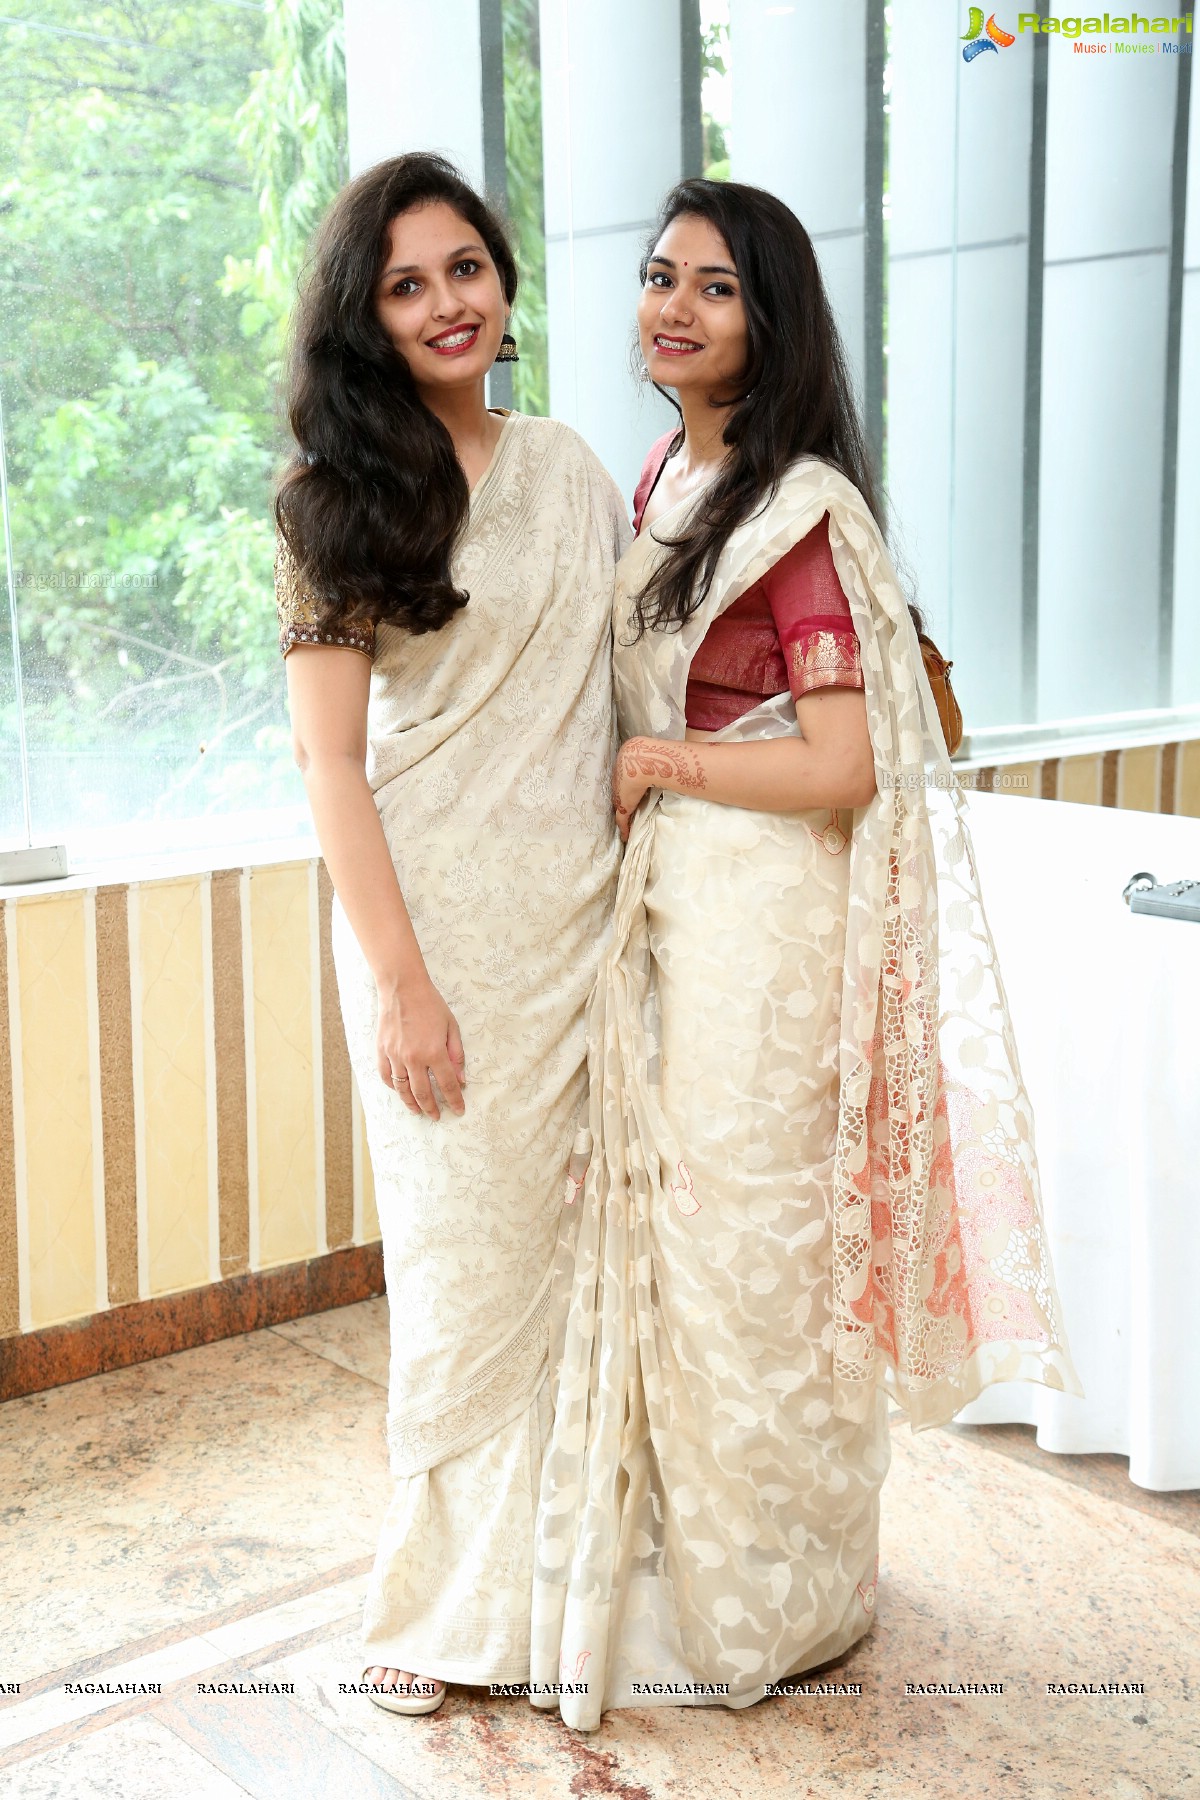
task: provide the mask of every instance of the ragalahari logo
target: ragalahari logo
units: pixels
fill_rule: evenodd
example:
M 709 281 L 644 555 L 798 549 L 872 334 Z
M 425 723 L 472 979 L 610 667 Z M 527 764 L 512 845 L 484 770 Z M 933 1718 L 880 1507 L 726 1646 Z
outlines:
M 994 13 L 985 21 L 983 7 L 971 6 L 969 16 L 969 31 L 961 38 L 964 44 L 963 57 L 965 62 L 969 63 L 982 53 L 1010 47 L 1015 43 L 1015 36 L 998 25 Z

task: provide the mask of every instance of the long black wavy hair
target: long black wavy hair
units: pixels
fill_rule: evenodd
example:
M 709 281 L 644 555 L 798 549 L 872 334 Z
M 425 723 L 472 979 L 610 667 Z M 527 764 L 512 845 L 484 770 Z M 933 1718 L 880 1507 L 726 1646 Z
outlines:
M 510 307 L 518 287 L 515 261 L 500 218 L 451 163 L 434 154 L 412 153 L 379 163 L 358 176 L 336 197 L 315 238 L 309 272 L 293 322 L 286 408 L 296 447 L 279 480 L 275 504 L 277 523 L 317 604 L 320 624 L 386 621 L 416 634 L 440 629 L 469 599 L 450 579 L 450 558 L 468 513 L 469 489 L 448 431 L 420 399 L 407 363 L 395 349 L 376 312 L 376 291 L 396 215 L 442 200 L 463 218 L 487 249 Z
M 733 453 L 712 483 L 689 529 L 678 537 L 661 539 L 670 551 L 636 599 L 635 623 L 638 637 L 651 629 L 677 630 L 704 602 L 728 536 L 773 496 L 787 467 L 802 455 L 821 457 L 854 484 L 882 529 L 875 477 L 859 417 L 843 346 L 810 237 L 798 218 L 775 196 L 751 185 L 694 178 L 681 181 L 666 195 L 642 261 L 640 277 L 644 285 L 652 252 L 668 226 L 682 214 L 706 219 L 722 236 L 738 274 L 747 325 L 747 361 L 740 380 L 740 395 L 729 403 L 722 437 Z M 924 627 L 918 610 L 909 608 L 919 632 Z M 669 390 L 657 389 L 679 410 Z

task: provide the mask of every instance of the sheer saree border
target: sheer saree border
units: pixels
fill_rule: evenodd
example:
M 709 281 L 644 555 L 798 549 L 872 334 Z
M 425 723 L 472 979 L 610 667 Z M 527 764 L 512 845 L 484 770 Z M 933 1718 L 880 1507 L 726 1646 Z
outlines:
M 920 835 L 899 807 L 888 855 L 876 1028 L 864 1047 L 843 1046 L 843 1090 L 835 1171 L 835 1368 L 850 1403 L 872 1369 L 915 1428 L 942 1424 L 992 1382 L 1027 1379 L 1070 1392 L 1080 1391 L 1065 1346 L 1039 1204 L 1031 1122 L 994 961 L 976 954 L 967 966 L 943 970 L 943 987 L 919 913 L 901 897 L 914 882 Z M 960 1014 L 951 1032 L 951 1003 L 964 993 L 985 1004 L 1005 1056 L 990 1055 L 987 1029 Z M 966 840 L 960 836 L 938 865 L 946 882 Z M 952 936 L 943 961 L 961 961 Z M 931 830 L 946 831 L 945 820 L 933 820 Z M 962 897 L 948 905 L 969 908 Z
M 862 646 L 879 791 L 857 826 L 848 925 L 841 1058 L 842 1096 L 834 1177 L 836 1375 L 846 1411 L 862 1414 L 871 1377 L 879 1379 L 916 1429 L 944 1423 L 988 1384 L 1021 1378 L 1074 1394 L 1081 1390 L 1067 1347 L 1043 1221 L 1030 1102 L 1022 1080 L 1007 1001 L 979 889 L 962 793 L 952 768 L 912 622 L 874 520 L 851 485 L 828 473 L 839 498 L 831 507 L 831 543 Z
M 406 1409 L 389 1412 L 387 1431 L 390 1471 L 396 1479 L 416 1475 L 464 1451 L 506 1425 L 530 1405 L 547 1371 L 551 1270 L 527 1314 L 503 1345 L 482 1357 L 451 1390 L 425 1397 Z

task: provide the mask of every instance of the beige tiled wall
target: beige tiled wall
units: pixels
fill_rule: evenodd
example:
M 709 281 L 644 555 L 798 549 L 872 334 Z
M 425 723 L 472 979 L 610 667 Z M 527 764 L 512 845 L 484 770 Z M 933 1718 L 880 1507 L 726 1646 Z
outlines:
M 14 1082 L 22 1091 L 20 1130 L 13 1134 L 18 1205 L 16 1241 L 30 1315 L 69 1317 L 93 1311 L 105 1288 L 104 1236 L 97 1223 L 98 1161 L 95 1133 L 96 1097 L 92 1073 L 91 947 L 88 896 L 74 892 L 55 899 L 41 899 L 15 909 L 9 932 L 9 1005 L 12 1034 Z
M 204 887 L 198 880 L 155 883 L 132 890 L 129 896 L 133 956 L 135 1108 L 135 1152 L 144 1204 L 143 1262 L 146 1293 L 162 1293 L 199 1285 L 219 1277 L 214 1181 L 215 1143 L 209 1120 L 207 1061 L 210 1009 L 205 997 Z
M 184 1290 L 379 1237 L 369 1162 L 332 984 L 328 883 L 318 863 L 305 863 L 10 899 L 3 904 L 3 1065 L 0 1074 L 0 1335 L 41 1329 L 127 1302 Z

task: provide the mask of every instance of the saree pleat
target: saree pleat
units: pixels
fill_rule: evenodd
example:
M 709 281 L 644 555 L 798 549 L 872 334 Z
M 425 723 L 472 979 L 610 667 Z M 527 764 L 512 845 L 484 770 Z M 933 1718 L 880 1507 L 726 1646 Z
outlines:
M 880 1489 L 888 1464 L 887 1393 L 917 1427 L 945 1421 L 986 1382 L 1023 1376 L 1076 1392 L 1042 1230 L 1030 1119 L 957 791 L 909 616 L 877 529 L 858 493 L 815 459 L 794 464 L 770 502 L 728 541 L 706 601 L 678 633 L 632 633 L 632 602 L 660 549 L 644 534 L 618 569 L 614 665 L 620 734 L 683 738 L 687 667 L 712 620 L 828 512 L 831 548 L 859 637 L 879 794 L 858 812 L 777 816 L 655 793 L 636 815 L 618 885 L 613 939 L 601 967 L 588 1025 L 593 1161 L 578 1205 L 564 1212 L 553 1295 L 556 1419 L 544 1466 L 536 1545 L 532 1665 L 536 1702 L 591 1730 L 607 1706 L 757 1701 L 774 1682 L 840 1655 L 869 1627 L 875 1603 Z M 721 741 L 755 741 L 798 732 L 795 704 L 782 694 L 718 733 Z
M 459 1022 L 467 1062 L 466 1115 L 436 1121 L 409 1113 L 375 1070 L 376 984 L 339 906 L 334 909 L 334 952 L 349 1049 L 364 1108 L 383 1242 L 391 1337 L 387 1430 L 394 1489 L 365 1606 L 366 1660 L 465 1682 L 520 1681 L 528 1672 L 531 1547 L 541 1459 L 548 1432 L 548 1299 L 566 1154 L 586 1101 L 584 1009 L 607 931 L 619 854 L 607 786 L 613 743 L 610 649 L 612 573 L 628 531 L 617 490 L 581 440 L 562 425 L 511 414 L 489 472 L 475 490 L 452 572 L 471 600 L 442 631 L 415 638 L 380 626 L 372 672 L 368 773 L 399 880 L 430 976 Z

